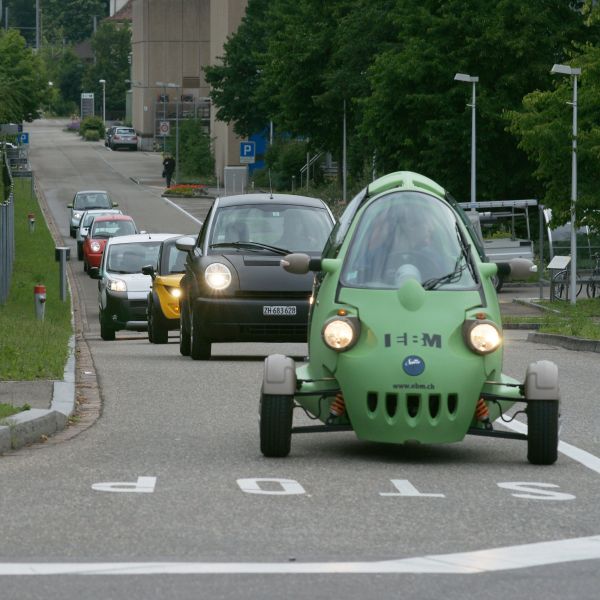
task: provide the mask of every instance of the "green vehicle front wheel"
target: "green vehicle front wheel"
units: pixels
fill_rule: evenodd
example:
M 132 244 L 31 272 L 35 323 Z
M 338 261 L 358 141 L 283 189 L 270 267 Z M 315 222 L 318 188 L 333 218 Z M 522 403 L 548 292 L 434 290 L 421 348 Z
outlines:
M 283 395 L 266 395 L 261 392 L 260 409 L 260 445 L 262 454 L 267 457 L 284 457 L 289 454 L 291 447 L 291 434 L 293 414 L 293 396 Z
M 527 409 L 528 431 L 528 461 L 533 464 L 546 465 L 552 464 L 557 460 L 558 450 L 559 408 L 559 402 L 555 400 L 535 400 L 528 403 Z

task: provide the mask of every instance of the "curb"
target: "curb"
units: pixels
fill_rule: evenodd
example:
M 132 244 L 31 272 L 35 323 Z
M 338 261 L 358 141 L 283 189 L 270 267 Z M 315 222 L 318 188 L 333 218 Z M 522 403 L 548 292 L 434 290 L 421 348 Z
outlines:
M 69 339 L 69 354 L 64 371 L 63 380 L 54 382 L 53 391 L 53 396 L 50 409 L 33 409 L 16 414 L 3 420 L 8 425 L 0 425 L 0 453 L 18 449 L 25 445 L 37 442 L 44 436 L 49 436 L 64 428 L 75 409 L 75 335 Z
M 550 345 L 555 345 L 569 350 L 580 351 L 584 351 L 600 353 L 600 341 L 554 334 L 548 334 L 536 332 L 528 334 L 527 341 L 537 343 L 542 343 Z

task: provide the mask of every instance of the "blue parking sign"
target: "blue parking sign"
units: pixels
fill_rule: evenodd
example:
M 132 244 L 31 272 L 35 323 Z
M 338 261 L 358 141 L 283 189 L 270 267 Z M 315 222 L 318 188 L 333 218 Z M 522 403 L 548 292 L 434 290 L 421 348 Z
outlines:
M 253 141 L 241 141 L 240 144 L 240 164 L 252 164 L 255 162 L 256 148 L 256 143 Z
M 19 134 L 19 143 L 23 145 L 28 144 L 29 144 L 29 133 L 27 132 L 23 132 Z

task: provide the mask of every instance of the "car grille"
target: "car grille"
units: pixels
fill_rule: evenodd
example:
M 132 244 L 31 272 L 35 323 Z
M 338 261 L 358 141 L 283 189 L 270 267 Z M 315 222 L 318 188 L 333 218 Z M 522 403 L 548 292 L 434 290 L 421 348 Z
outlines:
M 244 298 L 262 300 L 271 300 L 275 299 L 288 300 L 302 300 L 307 301 L 310 295 L 310 292 L 302 291 L 298 292 L 280 291 L 259 291 L 237 290 L 234 295 L 239 298 Z
M 368 392 L 366 398 L 366 407 L 368 412 L 372 414 L 376 413 L 378 408 L 390 419 L 402 418 L 414 425 L 422 420 L 434 423 L 444 415 L 452 421 L 456 415 L 459 407 L 458 396 L 455 392 L 446 395 L 438 394 L 404 394 L 392 393 L 380 394 L 376 392 Z

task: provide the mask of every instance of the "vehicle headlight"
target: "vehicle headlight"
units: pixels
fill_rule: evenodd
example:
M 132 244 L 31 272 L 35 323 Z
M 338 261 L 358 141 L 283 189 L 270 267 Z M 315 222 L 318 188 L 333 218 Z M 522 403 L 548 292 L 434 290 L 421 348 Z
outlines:
M 487 354 L 493 352 L 499 348 L 502 342 L 502 336 L 497 326 L 492 321 L 472 320 L 464 322 L 463 329 L 463 334 L 466 342 L 471 350 L 479 354 Z
M 73 214 L 73 217 L 76 219 L 81 219 L 82 213 L 82 212 L 75 211 Z
M 102 247 L 100 243 L 98 242 L 93 242 L 90 244 L 90 248 L 92 252 L 100 252 Z
M 125 281 L 118 279 L 112 279 L 108 280 L 107 287 L 110 291 L 121 292 L 127 292 L 127 286 Z
M 225 265 L 221 263 L 212 263 L 205 269 L 204 275 L 206 283 L 214 290 L 222 290 L 226 288 L 230 285 L 232 278 L 230 269 Z
M 337 316 L 325 322 L 322 331 L 322 336 L 326 345 L 332 349 L 338 351 L 345 351 L 349 349 L 355 344 L 358 339 L 360 331 L 360 323 L 356 317 L 341 317 Z
M 165 286 L 165 287 L 169 294 L 173 296 L 175 298 L 179 298 L 181 295 L 181 289 L 172 287 Z

